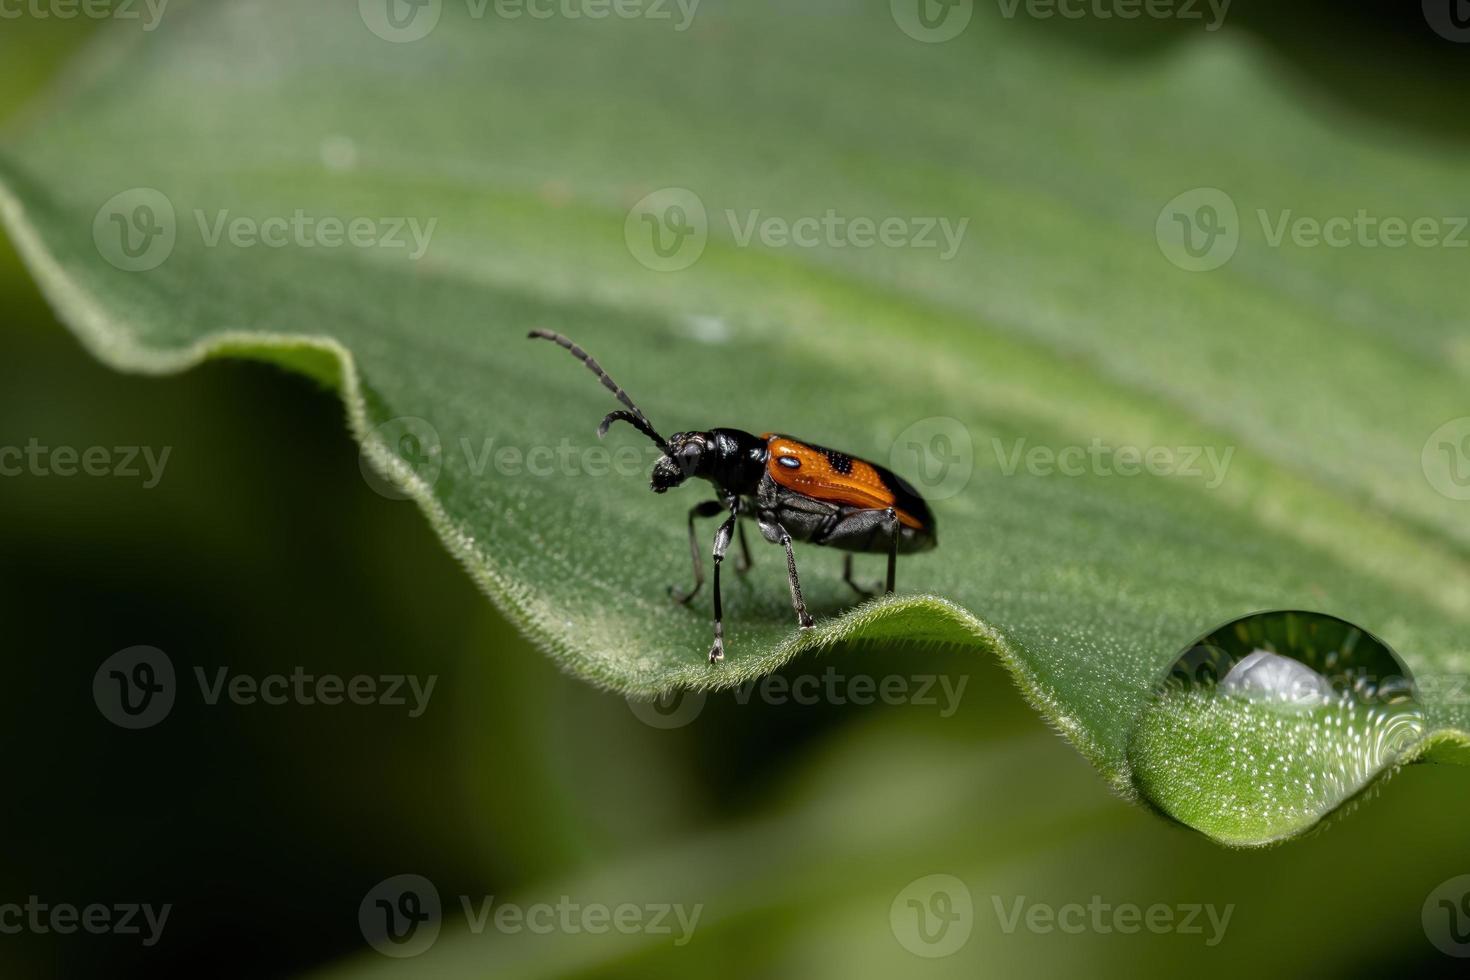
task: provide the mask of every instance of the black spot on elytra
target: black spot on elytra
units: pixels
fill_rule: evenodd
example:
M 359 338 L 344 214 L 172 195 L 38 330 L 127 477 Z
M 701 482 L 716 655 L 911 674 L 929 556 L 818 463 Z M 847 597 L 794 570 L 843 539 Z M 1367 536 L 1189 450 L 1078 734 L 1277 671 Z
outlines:
M 845 476 L 851 474 L 853 467 L 853 458 L 845 454 L 828 449 L 823 451 L 831 467 L 838 473 Z
M 783 455 L 777 457 L 778 464 L 789 469 L 800 469 L 801 463 L 797 457 Z

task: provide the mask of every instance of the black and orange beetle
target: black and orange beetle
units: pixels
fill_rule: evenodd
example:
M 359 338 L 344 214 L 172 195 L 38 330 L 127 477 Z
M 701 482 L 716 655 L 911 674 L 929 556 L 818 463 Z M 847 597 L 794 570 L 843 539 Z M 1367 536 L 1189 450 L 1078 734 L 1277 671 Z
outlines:
M 793 539 L 846 551 L 843 580 L 861 595 L 872 596 L 852 579 L 852 553 L 887 553 L 886 593 L 894 591 L 897 554 L 925 551 L 937 545 L 934 519 L 926 502 L 910 484 L 881 466 L 784 435 L 769 433 L 758 436 L 733 428 L 675 433 L 665 441 L 627 394 L 584 349 L 560 334 L 537 329 L 528 336 L 558 343 L 584 363 L 627 409 L 608 413 L 597 429 L 601 438 L 614 421 L 628 422 L 653 441 L 664 455 L 653 466 L 650 489 L 661 494 L 695 476 L 712 482 L 719 499 L 695 505 L 687 515 L 695 585 L 686 593 L 670 585 L 670 596 L 687 605 L 703 587 L 704 574 L 695 532 L 695 519 L 729 513 L 715 534 L 713 589 L 714 639 L 708 655 L 711 663 L 724 659 L 720 567 L 737 526 L 741 550 L 737 571 L 747 571 L 752 561 L 740 517 L 754 518 L 767 542 L 784 546 L 793 605 L 801 630 L 814 626 L 801 594 L 792 543 Z

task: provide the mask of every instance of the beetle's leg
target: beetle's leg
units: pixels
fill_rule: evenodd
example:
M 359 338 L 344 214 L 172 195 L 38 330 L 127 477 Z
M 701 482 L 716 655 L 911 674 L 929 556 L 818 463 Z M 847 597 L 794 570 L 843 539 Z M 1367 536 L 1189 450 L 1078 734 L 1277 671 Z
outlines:
M 865 598 L 871 598 L 877 595 L 877 589 L 883 587 L 885 594 L 892 594 L 895 590 L 897 550 L 901 535 L 901 525 L 893 508 L 882 510 L 866 510 L 856 513 L 838 526 L 853 537 L 857 537 L 870 547 L 875 536 L 881 532 L 887 540 L 887 566 L 886 585 L 875 585 L 872 591 L 858 584 L 853 577 L 854 556 L 850 552 L 844 556 L 844 581 L 856 592 Z
M 699 593 L 704 581 L 702 559 L 695 529 L 695 519 L 715 516 L 721 512 L 723 505 L 717 501 L 708 501 L 692 507 L 688 515 L 688 534 L 694 574 L 694 586 L 687 592 L 683 592 L 671 584 L 668 588 L 669 595 L 677 602 L 686 605 Z
M 768 539 L 774 538 L 785 548 L 787 560 L 788 573 L 793 605 L 801 629 L 810 629 L 815 623 L 808 612 L 802 595 L 793 550 L 791 537 L 784 527 L 773 520 L 769 525 L 769 529 L 774 532 L 765 534 Z M 768 529 L 763 528 L 763 533 Z
M 900 523 L 893 508 L 888 508 L 885 513 L 890 535 L 888 558 L 887 563 L 886 594 L 892 595 L 895 590 L 897 552 L 900 535 Z
M 740 554 L 737 558 L 735 565 L 736 573 L 743 575 L 749 571 L 753 563 L 751 553 L 746 536 L 745 525 L 742 523 L 737 525 L 737 531 L 740 548 Z
M 709 653 L 709 662 L 714 663 L 724 659 L 723 619 L 720 580 L 720 572 L 722 563 L 736 525 L 738 516 L 738 504 L 732 503 L 730 516 L 720 526 L 716 533 L 713 550 L 713 584 L 714 638 Z

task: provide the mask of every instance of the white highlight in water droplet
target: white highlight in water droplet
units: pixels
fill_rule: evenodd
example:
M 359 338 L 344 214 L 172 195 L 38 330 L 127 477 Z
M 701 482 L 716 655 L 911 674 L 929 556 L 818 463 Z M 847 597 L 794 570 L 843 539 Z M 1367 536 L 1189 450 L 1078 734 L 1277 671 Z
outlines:
M 1327 679 L 1299 661 L 1267 651 L 1257 649 L 1232 666 L 1219 686 L 1223 693 L 1244 697 L 1251 700 L 1294 708 L 1309 708 L 1329 703 L 1333 698 L 1333 691 Z

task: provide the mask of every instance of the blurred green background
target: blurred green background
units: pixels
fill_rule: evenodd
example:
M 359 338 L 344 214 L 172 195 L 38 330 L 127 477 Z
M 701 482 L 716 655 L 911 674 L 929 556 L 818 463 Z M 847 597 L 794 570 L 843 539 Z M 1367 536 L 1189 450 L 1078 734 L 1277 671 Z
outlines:
M 269 366 L 222 362 L 164 381 L 118 375 L 95 364 L 51 315 L 6 242 L 0 245 L 0 445 L 172 447 L 165 477 L 153 490 L 122 478 L 0 477 L 0 608 L 13 672 L 4 686 L 3 736 L 8 764 L 0 902 L 172 903 L 162 941 L 150 949 L 124 935 L 0 935 L 0 970 L 6 976 L 572 976 L 773 976 L 1236 975 L 1438 973 L 1455 967 L 1426 937 L 1420 907 L 1440 881 L 1470 871 L 1469 784 L 1456 768 L 1414 766 L 1348 819 L 1309 839 L 1264 852 L 1230 852 L 1113 797 L 1090 767 L 1027 708 L 996 664 L 937 651 L 873 651 L 789 667 L 784 675 L 942 676 L 964 692 L 951 716 L 938 705 L 779 704 L 714 694 L 686 726 L 650 726 L 622 700 L 566 678 L 496 613 L 439 545 L 413 504 L 379 497 L 363 478 L 335 396 Z M 1460 109 L 1467 54 L 1426 33 L 1416 4 L 1302 4 L 1290 11 L 1238 4 L 1229 29 L 1255 32 L 1293 61 L 1324 112 L 1367 112 L 1463 141 L 1470 119 Z M 138 733 L 115 728 L 93 706 L 92 675 L 111 653 L 139 643 L 163 648 L 179 670 L 437 675 L 437 688 L 422 718 L 388 707 L 217 705 L 184 696 L 164 724 Z M 703 907 L 692 941 L 575 932 L 471 934 L 457 897 L 519 903 L 676 902 Z M 995 905 L 1089 903 L 1234 906 L 1221 943 L 1206 935 L 1006 930 Z M 395 961 L 366 947 L 358 905 L 379 881 L 404 872 L 428 877 L 445 901 L 444 930 L 430 953 Z M 889 915 L 909 884 L 934 873 L 956 876 L 974 897 L 968 942 L 945 959 L 915 956 Z M 1 113 L 13 114 L 85 38 L 87 22 L 0 20 Z M 1170 29 L 1056 21 L 1035 26 L 1131 59 L 1172 42 Z

